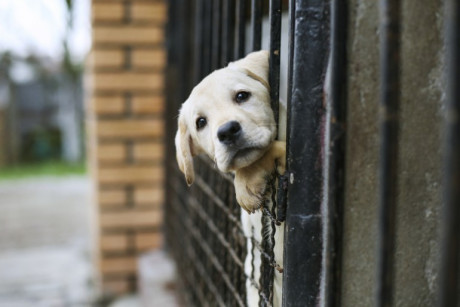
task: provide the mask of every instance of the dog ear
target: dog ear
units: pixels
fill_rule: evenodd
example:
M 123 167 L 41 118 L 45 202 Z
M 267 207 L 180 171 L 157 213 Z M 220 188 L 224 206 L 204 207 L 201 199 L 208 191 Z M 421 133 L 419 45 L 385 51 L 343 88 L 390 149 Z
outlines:
M 247 73 L 251 78 L 255 79 L 260 82 L 269 89 L 268 83 L 269 61 L 269 52 L 265 50 L 249 53 L 246 57 L 240 60 L 230 63 L 229 66 L 231 68 L 241 69 Z
M 194 171 L 192 149 L 192 141 L 190 133 L 184 120 L 181 115 L 179 117 L 178 126 L 178 130 L 176 134 L 175 140 L 176 152 L 176 157 L 180 170 L 184 173 L 186 181 L 189 186 L 194 182 Z

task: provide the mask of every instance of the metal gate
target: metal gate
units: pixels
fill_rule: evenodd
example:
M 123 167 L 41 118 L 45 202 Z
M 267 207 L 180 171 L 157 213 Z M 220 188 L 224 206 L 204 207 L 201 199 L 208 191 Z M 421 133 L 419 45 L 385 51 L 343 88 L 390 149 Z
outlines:
M 269 219 L 272 236 L 276 224 L 285 221 L 283 306 L 340 306 L 341 245 L 345 147 L 347 5 L 347 1 L 292 0 L 288 1 L 237 0 L 170 0 L 169 4 L 167 92 L 167 175 L 166 234 L 169 248 L 177 263 L 181 291 L 187 306 L 246 306 L 246 281 L 256 282 L 244 272 L 244 257 L 255 250 L 246 250 L 246 240 L 240 220 L 240 209 L 235 199 L 231 175 L 220 174 L 207 158 L 199 158 L 195 165 L 197 174 L 196 183 L 189 189 L 176 165 L 173 139 L 176 128 L 176 116 L 181 103 L 185 101 L 194 85 L 210 72 L 261 47 L 263 16 L 268 14 L 270 26 L 270 79 L 272 106 L 277 119 L 279 94 L 281 15 L 282 9 L 289 9 L 290 22 L 287 127 L 287 174 L 279 180 L 278 198 L 272 208 L 263 210 L 263 219 Z M 376 306 L 392 306 L 394 253 L 398 139 L 398 112 L 400 85 L 400 0 L 381 0 L 380 48 L 381 52 L 380 145 L 379 216 Z M 445 205 L 440 296 L 440 306 L 454 306 L 457 301 L 459 244 L 458 240 L 460 200 L 459 191 L 460 157 L 459 134 L 459 5 L 456 0 L 445 1 L 449 7 L 448 52 L 447 60 L 450 64 L 447 107 L 450 114 L 446 123 L 448 138 L 446 142 Z M 259 292 L 261 306 L 271 306 L 273 297 L 273 273 L 277 265 L 273 259 L 273 237 L 259 242 L 252 236 L 252 247 L 262 254 L 262 271 Z M 251 47 L 244 44 L 250 35 Z

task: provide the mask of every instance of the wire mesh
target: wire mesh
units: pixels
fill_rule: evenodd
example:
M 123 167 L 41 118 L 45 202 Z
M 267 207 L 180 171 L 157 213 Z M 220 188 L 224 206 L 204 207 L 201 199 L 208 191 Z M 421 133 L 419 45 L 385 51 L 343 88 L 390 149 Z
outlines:
M 271 306 L 273 295 L 273 270 L 281 267 L 274 261 L 273 248 L 274 241 L 272 228 L 275 221 L 270 209 L 266 206 L 262 215 L 266 225 L 263 231 L 266 235 L 262 241 L 257 240 L 255 234 L 248 236 L 244 233 L 240 218 L 241 210 L 236 202 L 232 177 L 222 174 L 212 166 L 212 162 L 205 158 L 199 157 L 195 164 L 197 174 L 194 185 L 189 189 L 186 185 L 182 174 L 171 161 L 170 169 L 175 171 L 168 184 L 174 193 L 168 205 L 166 225 L 167 229 L 169 247 L 177 263 L 181 286 L 181 293 L 184 293 L 184 299 L 187 306 L 246 306 L 246 284 L 249 283 L 257 288 L 259 292 L 261 306 Z M 244 266 L 247 253 L 252 253 L 251 274 L 245 274 Z M 254 272 L 258 269 L 255 263 L 258 252 L 261 256 L 261 277 L 258 281 Z M 251 250 L 247 251 L 247 240 L 250 240 Z
M 260 306 L 271 306 L 273 297 L 273 277 L 275 268 L 281 270 L 274 260 L 273 247 L 276 218 L 273 203 L 274 197 L 270 197 L 272 189 L 267 190 L 267 198 L 262 215 L 262 234 L 254 233 L 254 229 L 245 234 L 241 220 L 241 209 L 236 201 L 232 175 L 219 173 L 212 161 L 205 157 L 199 157 L 195 159 L 196 182 L 189 188 L 177 166 L 173 154 L 174 150 L 172 142 L 169 142 L 167 169 L 167 198 L 165 227 L 169 249 L 177 263 L 180 288 L 186 306 L 246 306 L 246 287 L 253 287 L 259 292 Z M 241 56 L 241 43 L 234 46 L 232 38 L 242 35 L 242 19 L 250 17 L 242 11 L 241 1 L 237 7 L 228 1 L 215 1 L 197 0 L 193 2 L 176 0 L 170 2 L 170 22 L 178 21 L 169 30 L 169 36 L 174 38 L 170 44 L 168 100 L 168 117 L 174 116 L 191 89 L 189 80 L 184 80 L 189 76 L 194 76 L 195 83 L 212 69 L 225 66 L 226 62 Z M 168 126 L 171 138 L 176 127 L 172 119 Z M 189 72 L 185 75 L 176 74 L 180 70 Z M 218 35 L 222 29 L 225 35 Z M 258 17 L 257 24 L 262 21 Z M 187 33 L 188 37 L 184 37 L 183 33 Z M 239 22 L 235 23 L 237 17 Z

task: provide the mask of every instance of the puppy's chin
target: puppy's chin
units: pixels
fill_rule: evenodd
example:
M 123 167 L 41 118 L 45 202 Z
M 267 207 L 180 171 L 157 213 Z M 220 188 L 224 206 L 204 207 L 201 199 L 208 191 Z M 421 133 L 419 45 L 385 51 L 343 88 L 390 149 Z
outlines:
M 217 165 L 220 171 L 225 172 L 235 171 L 242 168 L 249 166 L 262 157 L 266 150 L 266 148 L 243 148 L 228 154 L 226 158 L 222 161 L 217 161 Z

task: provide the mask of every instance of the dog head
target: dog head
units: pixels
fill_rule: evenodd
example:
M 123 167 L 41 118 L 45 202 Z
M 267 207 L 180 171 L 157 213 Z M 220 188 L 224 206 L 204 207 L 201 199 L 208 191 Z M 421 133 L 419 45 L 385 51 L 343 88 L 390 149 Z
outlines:
M 178 123 L 178 129 L 175 140 L 177 156 L 179 167 L 184 174 L 189 185 L 194 182 L 193 156 L 204 153 L 214 160 L 219 170 L 225 172 L 233 171 L 250 165 L 261 157 L 274 139 L 276 131 L 276 127 L 270 101 L 268 79 L 268 64 L 269 55 L 267 51 L 252 52 L 243 59 L 230 63 L 227 67 L 215 71 L 202 80 L 193 90 L 189 97 L 183 104 L 180 111 Z

